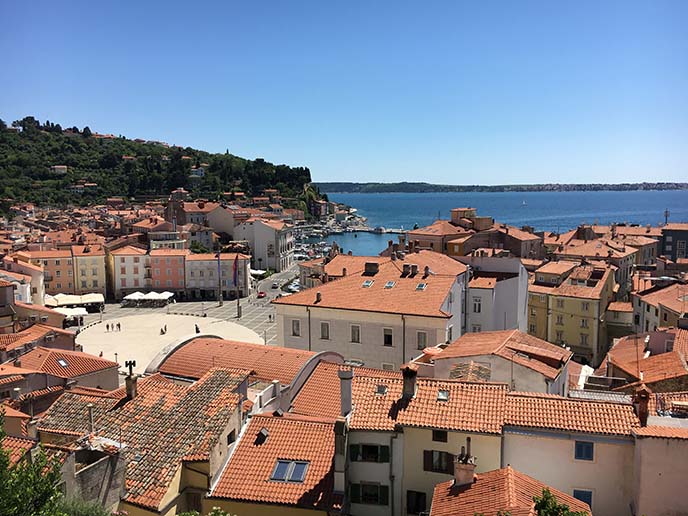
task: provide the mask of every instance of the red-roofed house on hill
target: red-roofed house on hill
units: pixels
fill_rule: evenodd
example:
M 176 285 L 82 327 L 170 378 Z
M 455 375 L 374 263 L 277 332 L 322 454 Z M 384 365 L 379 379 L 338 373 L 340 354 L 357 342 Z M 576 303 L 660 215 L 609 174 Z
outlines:
M 288 347 L 318 351 L 337 351 L 347 359 L 359 362 L 366 366 L 394 370 L 415 356 L 419 348 L 452 340 L 463 332 L 463 291 L 466 283 L 467 267 L 445 255 L 429 251 L 409 254 L 404 260 L 392 259 L 382 263 L 377 260 L 366 261 L 362 270 L 314 288 L 275 300 L 278 340 Z

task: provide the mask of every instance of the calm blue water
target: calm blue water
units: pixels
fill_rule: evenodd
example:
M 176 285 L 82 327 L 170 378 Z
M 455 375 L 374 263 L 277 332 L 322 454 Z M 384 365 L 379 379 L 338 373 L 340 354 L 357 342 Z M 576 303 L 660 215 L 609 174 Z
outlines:
M 360 214 L 368 218 L 368 225 L 410 229 L 416 224 L 422 226 L 430 224 L 439 217 L 446 219 L 450 218 L 450 209 L 457 207 L 476 207 L 479 215 L 492 216 L 495 220 L 517 226 L 530 225 L 539 230 L 563 232 L 584 223 L 608 224 L 612 222 L 623 222 L 655 225 L 664 221 L 663 213 L 666 208 L 671 212 L 670 221 L 688 221 L 688 191 L 642 191 L 624 192 L 604 191 L 600 192 L 540 192 L 470 193 L 404 193 L 374 194 L 336 193 L 328 194 L 330 200 L 347 204 L 357 208 Z M 360 233 L 356 239 L 352 234 L 334 235 L 327 239 L 335 241 L 347 251 L 351 249 L 357 255 L 377 254 L 391 237 L 396 241 L 396 236 Z

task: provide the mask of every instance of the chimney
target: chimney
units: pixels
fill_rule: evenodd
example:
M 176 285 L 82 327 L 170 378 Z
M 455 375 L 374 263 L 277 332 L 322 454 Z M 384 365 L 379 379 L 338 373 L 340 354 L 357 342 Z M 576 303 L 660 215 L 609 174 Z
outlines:
M 89 403 L 87 406 L 88 410 L 89 424 L 89 433 L 92 434 L 95 432 L 94 417 L 93 411 L 94 407 L 93 403 Z
M 345 493 L 346 487 L 346 455 L 347 425 L 346 420 L 342 418 L 338 418 L 335 422 L 334 428 L 335 438 L 334 474 L 334 484 L 333 489 L 335 493 Z
M 342 275 L 343 277 L 347 276 L 347 269 L 345 266 L 342 270 Z
M 634 402 L 636 413 L 640 421 L 641 426 L 646 428 L 649 414 L 649 400 L 652 393 L 643 382 L 636 390 L 634 394 Z
M 32 418 L 27 424 L 27 437 L 32 439 L 36 439 L 38 437 L 37 428 L 38 419 Z
M 379 271 L 379 263 L 375 262 L 366 262 L 365 265 L 364 275 L 374 275 L 378 273 Z
M 320 303 L 322 299 L 322 295 L 320 291 L 317 291 L 316 294 L 315 303 Z
M 416 253 L 419 253 L 420 251 L 420 241 L 418 240 L 416 240 L 414 245 L 414 249 Z
M 404 263 L 403 266 L 403 270 L 402 268 L 403 274 L 404 276 L 408 276 L 410 274 L 411 268 L 411 264 L 407 263 Z
M 418 272 L 418 265 L 416 264 L 411 264 L 410 267 L 410 272 L 411 276 L 415 276 Z
M 352 367 L 347 369 L 338 369 L 338 375 L 340 379 L 340 389 L 341 393 L 340 398 L 340 412 L 341 416 L 346 417 L 351 412 L 352 406 L 352 381 L 354 374 Z
M 129 401 L 135 398 L 137 394 L 137 376 L 133 372 L 133 368 L 136 367 L 136 361 L 125 361 L 125 367 L 129 368 L 129 374 L 126 376 L 125 381 L 126 396 Z
M 20 396 L 21 392 L 21 388 L 17 387 L 16 387 L 11 390 L 10 395 L 12 400 L 18 400 Z
M 424 268 L 424 276 L 422 277 L 426 278 L 430 275 L 431 271 L 430 272 L 430 267 L 426 265 Z
M 460 487 L 473 484 L 475 476 L 476 460 L 471 454 L 471 437 L 466 437 L 467 445 L 461 447 L 461 453 L 455 457 L 454 464 L 454 486 Z
M 390 256 L 392 261 L 396 261 L 397 259 L 397 253 L 393 252 L 392 252 Z
M 418 366 L 414 364 L 406 364 L 401 367 L 403 378 L 403 382 L 402 399 L 410 400 L 415 396 L 416 386 L 416 382 Z
M 408 244 L 408 249 L 409 253 L 413 253 L 414 251 L 414 241 L 410 240 Z
M 14 367 L 21 368 L 21 362 L 20 358 L 16 358 L 14 362 Z
M 399 244 L 397 243 L 393 243 L 392 246 L 392 253 L 394 254 L 398 254 L 399 250 Z

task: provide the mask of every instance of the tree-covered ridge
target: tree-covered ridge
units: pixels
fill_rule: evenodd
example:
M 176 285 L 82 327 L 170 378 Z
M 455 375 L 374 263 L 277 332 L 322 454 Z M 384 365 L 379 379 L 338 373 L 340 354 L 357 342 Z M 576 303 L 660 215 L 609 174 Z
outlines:
M 561 191 L 625 191 L 648 190 L 688 190 L 688 183 L 675 182 L 667 183 L 654 183 L 650 182 L 638 183 L 608 184 L 560 184 L 556 183 L 521 185 L 443 185 L 418 182 L 378 183 L 373 182 L 367 183 L 339 182 L 317 182 L 317 186 L 321 192 L 330 193 L 418 193 L 441 192 L 538 192 Z
M 43 125 L 31 116 L 12 123 L 12 128 L 0 119 L 0 198 L 51 204 L 82 204 L 101 201 L 110 196 L 163 196 L 178 187 L 184 187 L 196 196 L 212 199 L 219 198 L 222 193 L 235 190 L 244 192 L 248 196 L 261 194 L 264 189 L 275 188 L 285 197 L 296 197 L 303 194 L 304 187 L 311 179 L 309 168 L 272 164 L 261 159 L 249 160 L 227 153 L 215 154 L 191 148 L 171 147 L 161 143 L 115 137 L 102 138 L 87 127 L 80 131 L 77 127 L 64 130 L 60 125 L 46 121 Z M 50 166 L 67 166 L 66 174 Z M 89 183 L 86 188 L 75 189 L 73 185 Z

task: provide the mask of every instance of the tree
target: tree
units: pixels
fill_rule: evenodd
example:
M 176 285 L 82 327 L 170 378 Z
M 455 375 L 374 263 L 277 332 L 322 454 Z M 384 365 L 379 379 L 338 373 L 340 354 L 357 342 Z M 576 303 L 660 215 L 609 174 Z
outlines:
M 546 488 L 544 488 L 541 497 L 534 497 L 535 507 L 538 516 L 587 516 L 586 512 L 578 511 L 571 511 L 567 505 L 558 503 L 556 497 Z
M 211 511 L 206 515 L 209 516 L 233 516 L 228 513 L 227 512 L 222 510 L 218 507 L 213 507 Z M 180 514 L 179 516 L 201 516 L 199 512 L 195 511 L 188 511 L 190 512 L 185 512 Z
M 82 132 L 83 137 L 88 138 L 92 136 L 92 133 L 89 127 L 87 126 L 85 126 Z
M 60 465 L 56 460 L 49 459 L 42 448 L 30 457 L 24 457 L 15 464 L 11 465 L 9 451 L 2 448 L 2 443 L 6 435 L 3 429 L 3 415 L 0 413 L 0 506 L 3 516 L 58 516 L 57 504 L 60 500 L 61 494 L 57 483 L 61 480 Z
M 7 126 L 4 120 L 0 119 L 0 131 L 7 129 Z

